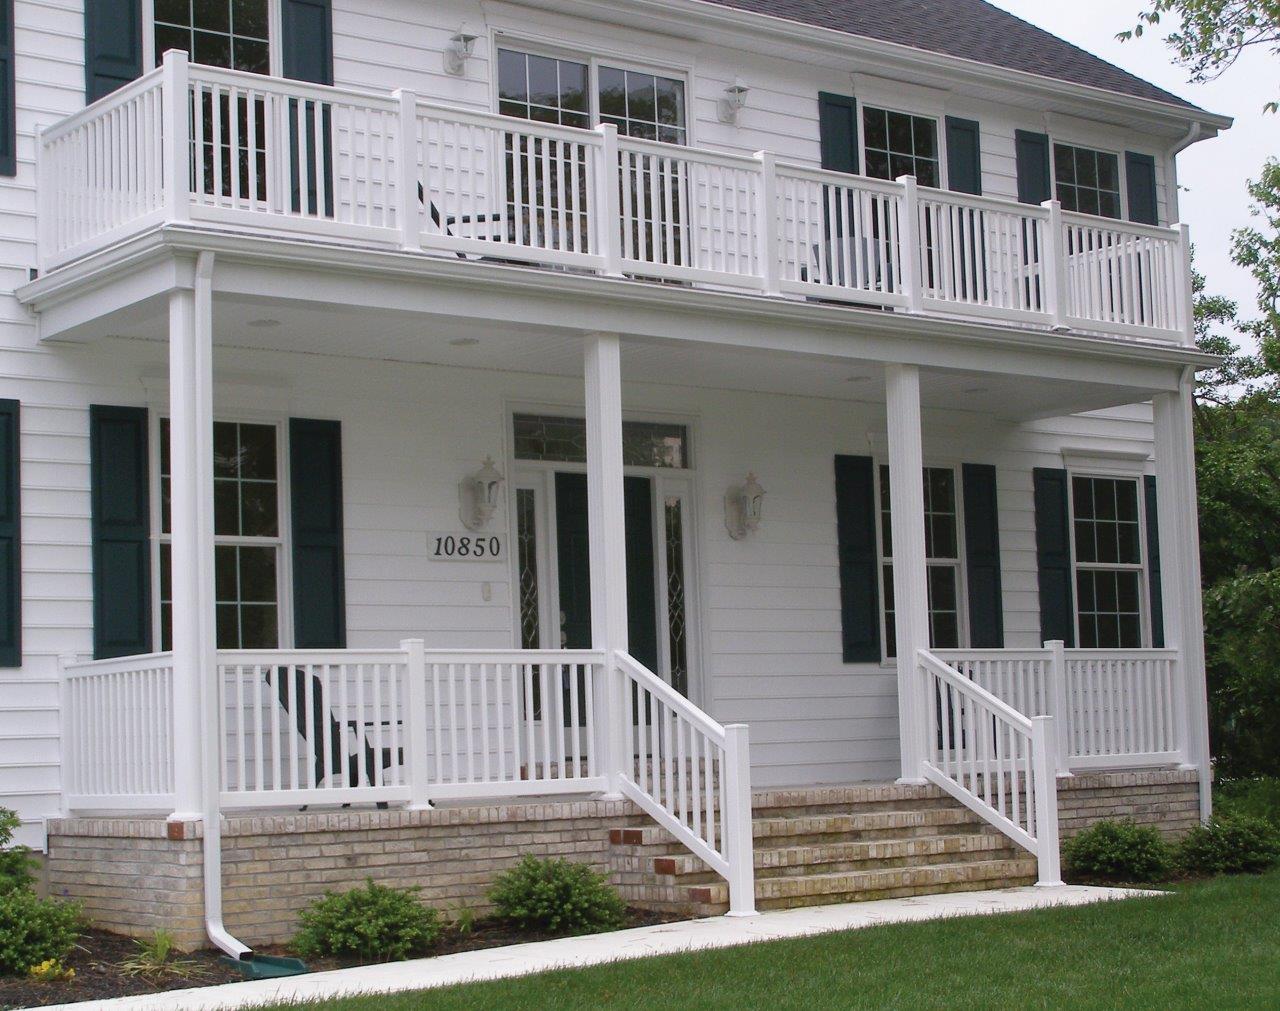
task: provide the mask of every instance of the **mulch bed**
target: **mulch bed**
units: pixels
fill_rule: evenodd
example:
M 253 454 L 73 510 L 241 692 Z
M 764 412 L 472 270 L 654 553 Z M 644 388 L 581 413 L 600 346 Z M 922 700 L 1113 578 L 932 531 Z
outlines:
M 119 965 L 139 951 L 135 940 L 98 930 L 89 930 L 82 937 L 63 965 L 76 970 L 74 979 L 63 982 L 39 982 L 26 979 L 0 978 L 0 1011 L 152 993 L 241 981 L 244 977 L 233 968 L 220 963 L 217 951 L 206 950 L 179 957 L 191 965 L 190 970 L 154 978 L 123 974 Z M 447 927 L 440 941 L 422 957 L 428 957 L 550 939 L 556 935 L 521 932 L 494 921 L 480 920 L 465 935 Z M 675 921 L 682 917 L 630 909 L 624 929 Z M 357 966 L 358 961 L 322 957 L 307 962 L 313 972 Z M 265 946 L 257 950 L 263 954 L 292 955 L 287 946 Z

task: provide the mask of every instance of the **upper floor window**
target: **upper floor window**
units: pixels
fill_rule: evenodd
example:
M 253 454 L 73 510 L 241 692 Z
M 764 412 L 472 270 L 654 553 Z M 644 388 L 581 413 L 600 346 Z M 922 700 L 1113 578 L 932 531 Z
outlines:
M 1056 196 L 1065 210 L 1114 218 L 1121 218 L 1121 196 L 1119 159 L 1116 154 L 1063 144 L 1055 143 L 1053 147 L 1054 174 Z
M 1142 608 L 1143 565 L 1137 479 L 1076 476 L 1072 477 L 1072 504 L 1079 640 L 1081 648 L 1139 648 L 1143 645 Z
M 874 178 L 895 179 L 904 175 L 914 175 L 921 186 L 939 187 L 941 183 L 937 122 L 932 118 L 868 107 L 864 107 L 863 119 L 866 174 Z
M 165 52 L 172 49 L 186 50 L 193 62 L 262 74 L 270 73 L 269 44 L 269 0 L 154 0 L 154 46 L 156 65 L 160 64 Z
M 584 63 L 500 49 L 498 56 L 499 114 L 544 122 L 582 128 L 591 127 L 588 84 L 589 67 Z
M 684 83 L 676 79 L 653 74 L 602 66 L 598 70 L 598 92 L 601 123 L 615 123 L 621 135 L 679 144 L 686 143 L 685 98 Z

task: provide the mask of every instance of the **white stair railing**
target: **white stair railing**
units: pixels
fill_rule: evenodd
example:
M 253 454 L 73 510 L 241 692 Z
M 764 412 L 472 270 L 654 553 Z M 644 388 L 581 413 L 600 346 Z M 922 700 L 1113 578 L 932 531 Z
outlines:
M 634 755 L 634 764 L 628 762 L 620 777 L 621 792 L 729 882 L 730 915 L 751 915 L 754 911 L 754 875 L 748 736 L 746 725 L 722 726 L 629 655 L 620 651 L 614 657 L 623 694 L 623 754 Z
M 1053 717 L 1027 718 L 926 649 L 917 653 L 920 687 L 925 693 L 927 724 L 923 769 L 925 776 L 1038 858 L 1040 884 L 1060 884 L 1060 864 Z

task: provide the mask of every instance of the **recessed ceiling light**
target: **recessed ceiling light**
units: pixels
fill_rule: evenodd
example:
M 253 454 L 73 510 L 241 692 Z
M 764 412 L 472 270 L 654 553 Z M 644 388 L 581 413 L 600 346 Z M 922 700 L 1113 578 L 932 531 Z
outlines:
M 474 346 L 480 343 L 479 339 L 472 337 L 461 337 L 452 339 L 448 341 L 449 345 L 456 347 L 467 347 Z
M 276 319 L 264 318 L 247 321 L 249 326 L 260 328 L 270 328 L 280 326 L 280 321 Z

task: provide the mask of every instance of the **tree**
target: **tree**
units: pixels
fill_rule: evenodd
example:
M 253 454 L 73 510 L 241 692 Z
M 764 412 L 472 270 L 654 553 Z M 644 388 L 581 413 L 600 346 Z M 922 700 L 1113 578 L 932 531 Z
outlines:
M 1268 49 L 1272 54 L 1280 55 L 1280 0 L 1146 0 L 1150 7 L 1142 12 L 1135 27 L 1118 35 L 1121 40 L 1141 37 L 1147 28 L 1157 28 L 1166 15 L 1176 15 L 1181 25 L 1165 37 L 1165 42 L 1175 53 L 1177 62 L 1188 69 L 1191 81 L 1200 82 L 1215 79 L 1231 67 L 1245 51 L 1255 48 Z M 1271 100 L 1265 107 L 1274 113 L 1280 103 Z

